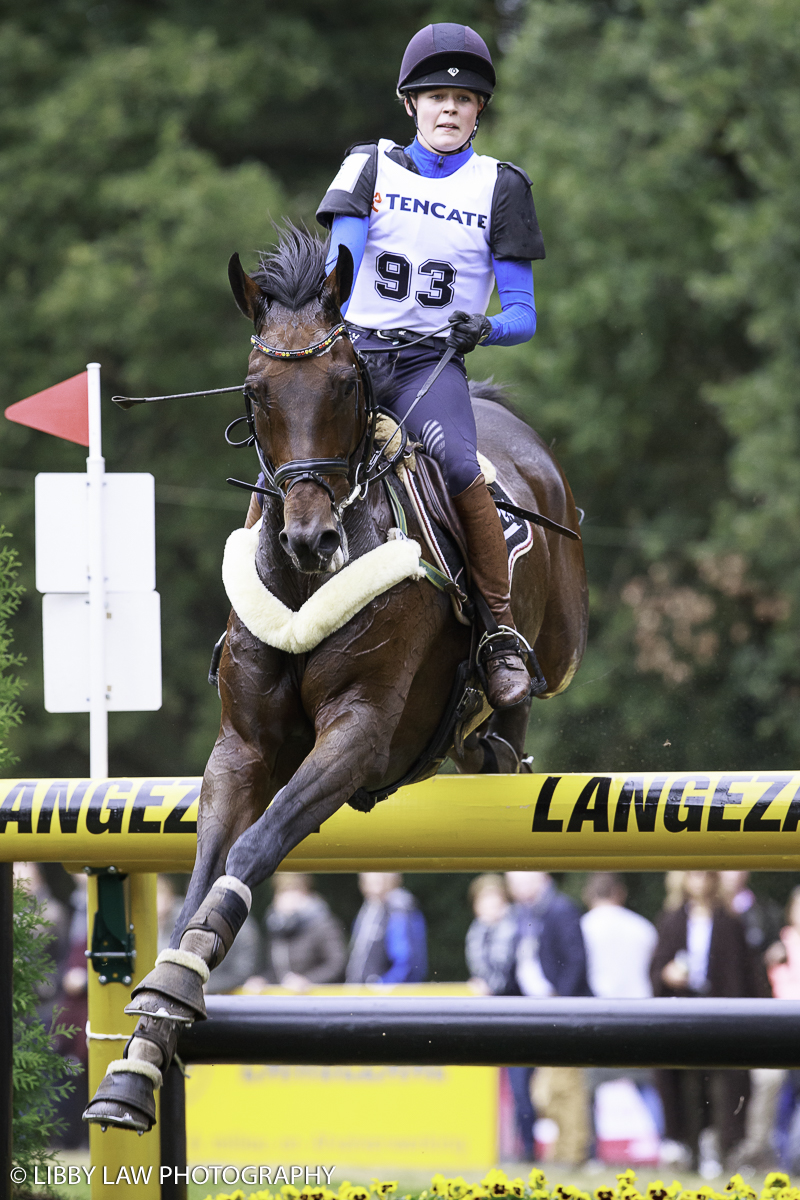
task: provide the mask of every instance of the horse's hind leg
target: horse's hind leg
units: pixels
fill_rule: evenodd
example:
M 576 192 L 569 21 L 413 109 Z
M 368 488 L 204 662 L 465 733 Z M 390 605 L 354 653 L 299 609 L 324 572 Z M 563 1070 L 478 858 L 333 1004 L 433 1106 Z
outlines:
M 486 729 L 479 738 L 484 754 L 484 762 L 481 769 L 482 773 L 505 773 L 514 774 L 531 769 L 529 765 L 523 762 L 526 736 L 532 699 L 528 700 L 509 709 L 495 710 L 490 718 Z
M 459 771 L 470 774 L 495 774 L 500 773 L 513 774 L 530 769 L 523 761 L 524 748 L 531 705 L 531 698 L 510 708 L 495 710 L 485 722 L 466 739 L 463 756 L 453 759 Z

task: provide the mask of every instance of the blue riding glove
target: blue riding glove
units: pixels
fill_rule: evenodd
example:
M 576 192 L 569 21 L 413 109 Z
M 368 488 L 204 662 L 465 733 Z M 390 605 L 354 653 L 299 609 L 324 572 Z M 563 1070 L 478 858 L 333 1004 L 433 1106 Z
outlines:
M 492 330 L 491 322 L 482 314 L 476 313 L 470 315 L 463 311 L 456 311 L 449 318 L 451 330 L 446 340 L 446 346 L 454 348 L 462 354 L 472 351 L 476 346 L 486 340 Z

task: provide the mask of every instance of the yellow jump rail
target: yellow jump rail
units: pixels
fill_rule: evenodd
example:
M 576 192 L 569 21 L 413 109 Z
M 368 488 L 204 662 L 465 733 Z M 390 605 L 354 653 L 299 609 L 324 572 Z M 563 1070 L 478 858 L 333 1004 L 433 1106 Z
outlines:
M 344 807 L 289 855 L 282 868 L 307 872 L 541 870 L 656 870 L 701 868 L 800 869 L 800 772 L 743 771 L 584 775 L 440 776 L 401 791 L 366 815 Z M 92 1095 L 111 1059 L 118 1057 L 135 1021 L 122 1013 L 132 986 L 152 968 L 156 952 L 155 871 L 191 871 L 195 856 L 199 777 L 138 779 L 0 780 L 0 861 L 62 861 L 70 870 L 114 868 L 126 879 L 125 911 L 135 937 L 135 956 L 125 968 L 131 982 L 109 981 L 96 969 L 89 971 L 89 1088 Z M 169 1162 L 169 1148 L 160 1148 L 161 1125 L 138 1139 L 123 1131 L 91 1127 L 92 1198 L 99 1200 L 118 1179 L 128 1183 L 125 1200 L 174 1200 L 184 1189 L 159 1181 L 160 1165 Z M 98 911 L 98 876 L 89 878 L 88 908 L 90 939 Z
M 399 792 L 366 815 L 344 807 L 289 855 L 282 869 L 316 872 L 351 872 L 364 870 L 473 871 L 513 869 L 653 871 L 694 868 L 800 869 L 800 772 L 741 771 L 637 774 L 478 776 L 442 775 Z M 124 872 L 191 871 L 195 855 L 199 777 L 142 779 L 0 780 L 0 861 L 61 861 L 75 868 L 114 866 Z

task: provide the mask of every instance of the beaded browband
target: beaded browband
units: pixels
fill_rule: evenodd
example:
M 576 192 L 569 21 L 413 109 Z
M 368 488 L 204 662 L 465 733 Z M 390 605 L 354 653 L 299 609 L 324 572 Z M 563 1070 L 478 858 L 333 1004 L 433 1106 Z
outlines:
M 348 336 L 347 325 L 343 322 L 336 326 L 319 342 L 294 350 L 271 347 L 255 334 L 251 336 L 251 343 L 269 358 L 287 360 L 297 360 L 320 355 L 326 353 L 340 336 Z

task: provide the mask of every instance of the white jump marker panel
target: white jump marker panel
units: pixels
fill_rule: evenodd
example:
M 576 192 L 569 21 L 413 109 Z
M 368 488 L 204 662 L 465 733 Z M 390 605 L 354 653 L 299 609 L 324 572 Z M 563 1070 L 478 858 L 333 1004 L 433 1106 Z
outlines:
M 88 490 L 86 473 L 40 473 L 35 478 L 36 550 L 36 588 L 41 593 L 86 593 L 89 589 Z M 155 520 L 154 477 L 148 473 L 114 473 L 103 476 L 104 514 L 103 556 L 106 592 L 152 592 L 155 587 Z
M 106 699 L 108 711 L 149 711 L 161 708 L 161 665 L 160 596 L 156 591 L 108 593 L 106 603 L 105 646 Z M 43 597 L 44 705 L 48 712 L 88 712 L 90 705 L 89 646 L 89 598 L 87 593 L 48 593 Z

